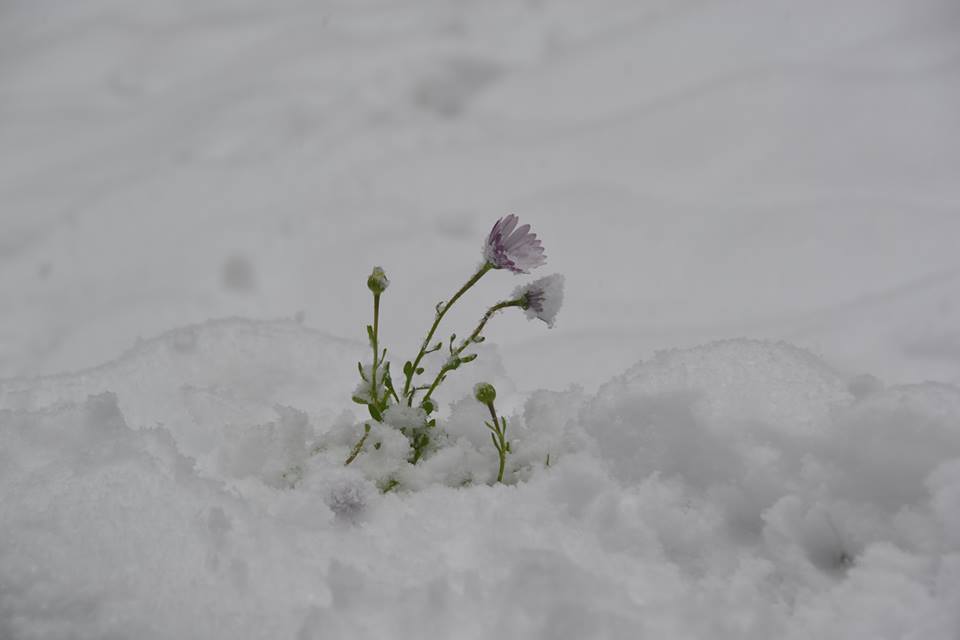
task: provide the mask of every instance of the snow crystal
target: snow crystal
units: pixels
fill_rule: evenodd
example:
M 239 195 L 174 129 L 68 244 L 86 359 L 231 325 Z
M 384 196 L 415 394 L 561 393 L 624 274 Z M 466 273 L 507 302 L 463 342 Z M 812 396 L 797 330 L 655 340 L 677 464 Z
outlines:
M 385 422 L 398 430 L 422 428 L 426 421 L 426 414 L 424 410 L 418 407 L 410 407 L 400 404 L 393 404 L 385 412 L 383 417 Z

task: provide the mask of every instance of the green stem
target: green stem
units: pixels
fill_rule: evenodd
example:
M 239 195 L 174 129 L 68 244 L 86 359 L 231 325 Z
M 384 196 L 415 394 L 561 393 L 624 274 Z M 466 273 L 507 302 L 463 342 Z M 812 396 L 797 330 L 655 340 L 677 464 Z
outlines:
M 378 366 L 378 338 L 379 316 L 379 311 L 380 293 L 374 293 L 374 317 L 372 342 L 373 354 L 373 360 L 371 376 L 371 397 L 374 403 L 379 409 L 379 399 L 377 393 L 376 377 Z
M 369 424 L 365 424 L 364 434 L 363 435 L 353 448 L 349 456 L 345 461 L 344 466 L 347 466 L 354 461 L 361 451 L 370 431 Z
M 502 309 L 514 306 L 523 306 L 524 302 L 521 298 L 516 300 L 503 301 L 494 305 L 488 309 L 470 336 L 464 339 L 457 348 L 452 351 L 448 362 L 453 359 L 458 357 L 470 344 L 473 344 L 480 335 L 485 326 L 495 313 Z M 453 368 L 444 364 L 432 383 L 429 387 L 427 393 L 421 401 L 421 404 L 429 400 L 433 392 L 439 385 L 445 374 Z
M 487 405 L 490 411 L 495 429 L 496 436 L 499 443 L 497 447 L 499 458 L 499 464 L 497 481 L 502 482 L 505 466 L 506 451 L 505 432 L 505 424 L 502 428 L 501 423 L 498 419 L 492 402 Z
M 452 355 L 457 356 L 478 338 L 487 323 L 497 311 L 510 307 L 521 307 L 525 304 L 523 299 L 516 299 L 518 300 L 503 301 L 494 305 L 488 309 L 470 336 L 464 339 L 458 347 L 454 351 Z
M 480 280 L 482 276 L 494 267 L 491 263 L 486 262 L 454 295 L 447 303 L 441 305 L 433 323 L 429 330 L 413 363 L 412 367 L 409 371 L 406 376 L 403 392 L 408 401 L 408 406 L 412 406 L 413 397 L 410 391 L 410 385 L 418 367 L 424 356 L 436 330 L 445 314 L 464 293 Z

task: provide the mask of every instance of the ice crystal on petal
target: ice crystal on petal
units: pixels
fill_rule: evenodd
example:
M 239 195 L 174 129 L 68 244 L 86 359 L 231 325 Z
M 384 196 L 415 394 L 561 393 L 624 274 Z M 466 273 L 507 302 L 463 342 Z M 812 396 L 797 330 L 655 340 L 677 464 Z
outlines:
M 514 292 L 513 299 L 522 299 L 524 303 L 523 307 L 529 319 L 540 319 L 552 329 L 557 314 L 563 302 L 563 295 L 564 277 L 559 274 L 552 274 L 525 285 L 518 287 Z
M 485 260 L 496 268 L 504 268 L 516 273 L 528 273 L 532 269 L 545 264 L 546 259 L 542 245 L 536 234 L 530 232 L 530 225 L 526 224 L 518 227 L 518 219 L 516 215 L 509 214 L 496 222 L 486 240 L 483 251 Z

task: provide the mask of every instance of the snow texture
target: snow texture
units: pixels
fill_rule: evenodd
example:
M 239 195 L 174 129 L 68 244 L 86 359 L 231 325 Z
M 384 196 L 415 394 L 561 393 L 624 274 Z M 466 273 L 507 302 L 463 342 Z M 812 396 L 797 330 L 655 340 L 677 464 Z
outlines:
M 712 4 L 679 0 L 418 0 L 404 3 L 223 0 L 10 0 L 0 3 L 0 640 L 427 638 L 956 640 L 960 635 L 960 96 L 960 13 L 954 0 L 742 0 Z M 380 337 L 397 371 L 421 342 L 439 300 L 449 299 L 483 258 L 480 240 L 509 211 L 531 226 L 567 286 L 561 322 L 552 332 L 509 308 L 490 321 L 476 361 L 455 371 L 439 390 L 435 450 L 411 467 L 408 441 L 391 426 L 373 425 L 362 453 L 345 468 L 366 418 L 350 400 L 359 363 L 372 359 L 363 331 L 372 310 L 364 278 L 381 263 L 392 280 L 381 302 Z M 503 269 L 489 273 L 445 317 L 437 341 L 474 326 L 487 307 L 526 280 Z M 498 462 L 471 387 L 480 380 L 493 383 L 511 444 L 504 484 L 494 484 Z M 435 373 L 446 354 L 441 350 L 421 363 Z M 390 420 L 408 425 L 420 417 L 391 412 Z
M 301 385 L 320 389 L 349 368 L 343 343 L 303 329 L 239 321 L 192 328 L 196 349 L 185 351 L 176 331 L 92 371 L 0 385 L 0 506 L 4 515 L 0 563 L 0 638 L 111 637 L 441 637 L 903 638 L 956 638 L 960 583 L 960 390 L 944 384 L 893 386 L 856 397 L 842 376 L 805 351 L 780 343 L 734 340 L 657 354 L 588 395 L 578 390 L 534 393 L 508 421 L 516 455 L 509 458 L 512 484 L 489 486 L 497 455 L 484 437 L 482 406 L 465 394 L 446 421 L 450 445 L 402 479 L 411 489 L 381 494 L 374 485 L 376 467 L 407 454 L 405 439 L 378 432 L 385 445 L 342 467 L 351 440 L 311 447 L 351 421 L 315 404 L 310 414 L 282 406 Z M 223 372 L 234 366 L 240 334 L 246 358 L 266 366 L 295 343 L 321 365 L 301 369 L 293 359 L 285 376 L 254 394 Z M 192 383 L 219 377 L 225 386 L 199 395 Z

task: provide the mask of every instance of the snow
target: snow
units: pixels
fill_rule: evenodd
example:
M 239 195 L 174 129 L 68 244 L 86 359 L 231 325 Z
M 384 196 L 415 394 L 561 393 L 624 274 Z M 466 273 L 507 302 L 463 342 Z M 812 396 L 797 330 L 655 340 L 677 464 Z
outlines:
M 744 637 L 956 637 L 960 555 L 960 430 L 960 389 L 942 384 L 892 386 L 856 398 L 841 375 L 808 353 L 783 343 L 735 340 L 657 354 L 590 394 L 577 390 L 533 393 L 507 421 L 517 454 L 507 458 L 511 484 L 491 486 L 497 459 L 482 427 L 483 407 L 465 392 L 444 423 L 452 443 L 416 467 L 407 466 L 408 443 L 395 429 L 376 425 L 370 436 L 384 446 L 363 452 L 349 468 L 342 464 L 359 433 L 349 418 L 334 415 L 343 398 L 318 399 L 310 413 L 283 406 L 306 387 L 321 390 L 350 365 L 343 343 L 296 325 L 237 321 L 192 328 L 198 349 L 183 351 L 181 334 L 175 331 L 94 370 L 2 385 L 0 484 L 4 517 L 0 611 L 2 637 L 421 637 L 427 633 L 453 637 Z M 245 377 L 228 378 L 239 345 L 265 367 L 294 342 L 323 364 L 302 368 L 296 362 L 258 395 L 243 393 Z M 200 381 L 222 376 L 222 386 L 200 395 L 192 385 L 168 391 L 162 410 L 153 407 L 166 381 Z M 403 489 L 382 494 L 375 484 L 398 472 Z M 123 387 L 134 371 L 147 378 Z
M 955 640 L 960 634 L 960 228 L 959 13 L 951 0 L 644 2 L 361 2 L 36 2 L 13 0 L 0 13 L 0 639 L 63 638 L 899 638 Z M 437 449 L 414 467 L 400 426 L 417 417 L 393 410 L 352 464 L 343 464 L 364 431 L 360 408 L 349 400 L 369 351 L 362 332 L 372 310 L 364 278 L 380 263 L 391 279 L 381 302 L 380 338 L 398 372 L 444 300 L 469 278 L 493 221 L 511 211 L 533 227 L 565 284 L 565 303 L 551 332 L 509 308 L 490 321 L 477 360 L 453 371 L 438 392 Z M 436 339 L 474 327 L 485 308 L 531 278 L 492 271 L 447 316 Z M 473 384 L 492 382 L 512 445 L 503 485 Z M 443 352 L 423 361 L 435 372 Z

